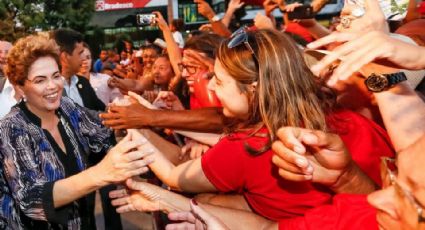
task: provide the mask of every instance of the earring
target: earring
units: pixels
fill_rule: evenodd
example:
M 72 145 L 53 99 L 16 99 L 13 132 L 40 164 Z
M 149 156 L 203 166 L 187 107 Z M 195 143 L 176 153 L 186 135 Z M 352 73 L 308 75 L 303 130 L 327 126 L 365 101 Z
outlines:
M 22 100 L 23 102 L 27 102 L 27 99 L 25 95 L 22 95 Z

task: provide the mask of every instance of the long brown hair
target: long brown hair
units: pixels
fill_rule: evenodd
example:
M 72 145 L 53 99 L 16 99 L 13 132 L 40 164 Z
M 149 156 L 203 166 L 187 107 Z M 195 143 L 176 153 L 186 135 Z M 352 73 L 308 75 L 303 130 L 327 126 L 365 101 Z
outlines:
M 241 125 L 246 128 L 259 124 L 263 124 L 268 128 L 270 140 L 269 144 L 257 152 L 263 152 L 270 148 L 270 143 L 276 139 L 275 134 L 280 127 L 289 126 L 301 127 L 326 131 L 327 127 L 325 119 L 326 112 L 333 106 L 334 98 L 323 90 L 324 85 L 314 76 L 307 66 L 299 49 L 291 38 L 284 34 L 269 30 L 261 30 L 253 32 L 247 32 L 249 45 L 253 48 L 254 54 L 242 43 L 234 48 L 228 48 L 228 40 L 224 41 L 218 49 L 217 58 L 228 73 L 236 80 L 241 91 L 247 95 L 249 100 L 249 118 Z M 257 82 L 256 90 L 248 90 L 248 85 Z

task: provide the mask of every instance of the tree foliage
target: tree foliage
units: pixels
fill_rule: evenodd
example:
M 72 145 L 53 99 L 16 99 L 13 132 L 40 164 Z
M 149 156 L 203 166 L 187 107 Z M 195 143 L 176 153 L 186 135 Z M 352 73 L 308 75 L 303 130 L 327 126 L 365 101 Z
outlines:
M 20 0 L 0 0 L 0 39 L 12 41 L 29 33 L 31 33 L 37 30 L 48 30 L 65 27 L 74 29 L 81 32 L 85 32 L 88 24 L 94 12 L 94 8 L 95 0 Z

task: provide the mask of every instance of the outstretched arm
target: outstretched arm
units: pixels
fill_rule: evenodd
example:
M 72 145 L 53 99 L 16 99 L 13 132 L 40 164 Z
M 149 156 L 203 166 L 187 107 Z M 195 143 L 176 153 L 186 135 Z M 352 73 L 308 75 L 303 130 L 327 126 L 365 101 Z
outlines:
M 161 148 L 154 145 L 156 144 L 149 141 L 147 143 L 139 147 L 140 151 L 153 153 L 154 162 L 149 165 L 150 168 L 161 181 L 170 187 L 174 189 L 189 192 L 209 192 L 216 191 L 216 189 L 209 181 L 206 177 L 202 169 L 201 162 L 201 157 L 194 160 L 190 160 L 177 166 L 172 163 L 161 150 Z M 147 138 L 140 133 L 139 138 Z

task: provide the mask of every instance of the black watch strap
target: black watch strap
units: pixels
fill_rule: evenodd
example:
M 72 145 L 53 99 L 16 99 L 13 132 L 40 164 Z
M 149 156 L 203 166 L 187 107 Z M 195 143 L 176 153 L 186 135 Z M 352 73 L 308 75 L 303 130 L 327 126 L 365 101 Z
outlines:
M 398 83 L 402 82 L 407 80 L 407 78 L 404 72 L 396 72 L 398 73 L 387 74 L 383 74 L 387 77 L 388 81 L 388 87 L 391 87 Z

